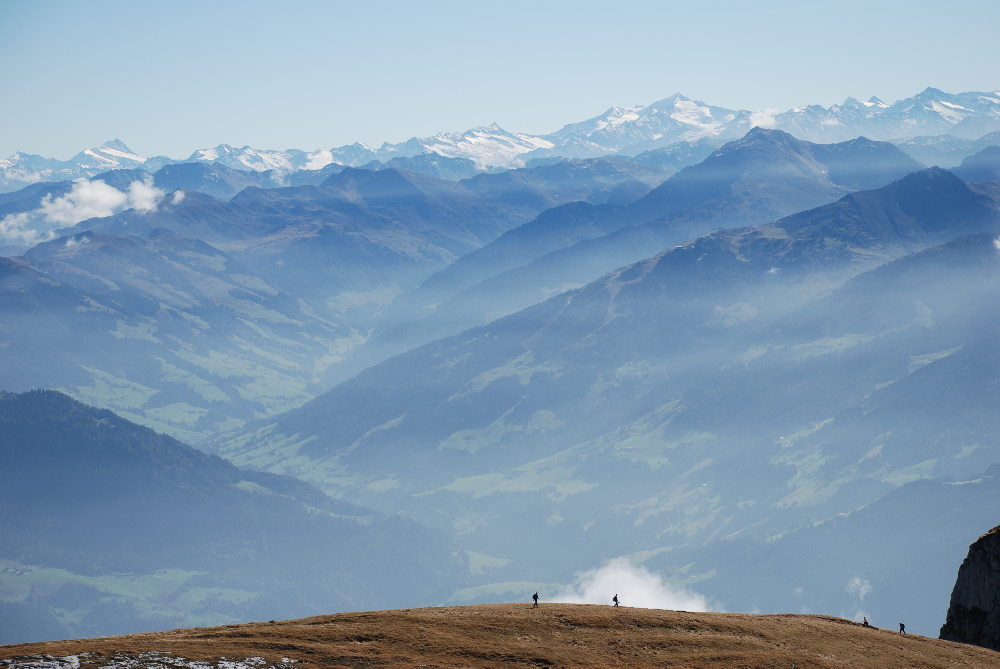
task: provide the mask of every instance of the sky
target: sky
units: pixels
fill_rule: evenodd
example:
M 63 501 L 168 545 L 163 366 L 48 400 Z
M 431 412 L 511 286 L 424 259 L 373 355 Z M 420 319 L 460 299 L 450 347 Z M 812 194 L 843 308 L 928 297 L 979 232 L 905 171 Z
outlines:
M 848 95 L 863 99 L 875 95 L 890 103 L 932 86 L 948 92 L 1000 89 L 1000 3 L 996 0 L 911 0 L 601 1 L 510 0 L 486 2 L 441 0 L 285 1 L 0 0 L 0 158 L 19 150 L 63 159 L 117 136 L 139 154 L 185 157 L 196 149 L 222 144 L 313 150 L 362 141 L 373 145 L 496 123 L 511 131 L 538 134 L 600 114 L 609 107 L 648 104 L 677 92 L 722 107 L 756 110 L 842 102 Z

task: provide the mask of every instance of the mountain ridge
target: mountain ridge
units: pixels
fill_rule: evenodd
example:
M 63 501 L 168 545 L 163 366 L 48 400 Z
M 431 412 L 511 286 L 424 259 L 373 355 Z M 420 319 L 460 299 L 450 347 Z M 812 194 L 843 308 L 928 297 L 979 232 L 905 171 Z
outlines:
M 552 209 L 460 259 L 430 277 L 412 293 L 402 295 L 387 310 L 373 344 L 400 348 L 400 341 L 412 345 L 484 323 L 650 255 L 653 250 L 667 248 L 715 229 L 770 223 L 783 216 L 830 202 L 857 188 L 876 188 L 922 167 L 890 144 L 860 138 L 831 146 L 801 141 L 782 131 L 754 128 L 741 138 L 723 145 L 698 164 L 684 167 L 640 198 L 622 207 L 580 203 Z
M 218 623 L 276 614 L 350 608 L 374 597 L 389 605 L 414 603 L 445 595 L 443 573 L 453 580 L 463 564 L 444 538 L 414 523 L 331 498 L 300 480 L 239 469 L 227 461 L 53 391 L 33 391 L 17 394 L 0 392 L 0 454 L 5 464 L 0 479 L 10 497 L 0 510 L 0 593 L 0 639 L 6 642 L 40 636 L 123 633 L 206 620 Z M 21 616 L 49 618 L 32 630 L 21 624 Z M 40 481 L 48 482 L 47 494 L 40 498 L 32 493 Z M 410 583 L 399 567 L 424 574 Z
M 848 665 L 865 669 L 900 669 L 916 665 L 937 669 L 959 665 L 974 668 L 995 666 L 999 654 L 987 649 L 913 635 L 899 635 L 890 629 L 866 628 L 859 623 L 828 616 L 703 613 L 575 604 L 542 603 L 537 610 L 526 604 L 511 604 L 364 612 L 225 627 L 179 630 L 139 636 L 0 646 L 0 657 L 13 658 L 12 669 L 26 668 L 42 658 L 60 669 L 64 662 L 87 669 L 97 666 L 151 667 L 155 663 L 219 662 L 224 656 L 232 667 L 257 666 L 269 669 L 288 668 L 393 666 L 480 667 L 538 666 L 591 667 L 659 667 L 670 664 L 711 669 L 738 666 L 803 666 L 832 669 Z

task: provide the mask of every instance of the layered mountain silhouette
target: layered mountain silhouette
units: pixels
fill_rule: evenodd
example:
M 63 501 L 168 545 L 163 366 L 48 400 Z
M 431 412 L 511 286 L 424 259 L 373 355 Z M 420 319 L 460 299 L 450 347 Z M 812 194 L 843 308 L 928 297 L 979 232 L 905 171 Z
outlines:
M 1000 181 L 1000 145 L 991 145 L 973 155 L 966 158 L 953 172 L 968 182 L 983 182 Z
M 767 225 L 714 232 L 510 316 L 392 358 L 300 408 L 227 443 L 221 452 L 247 466 L 305 477 L 326 490 L 384 508 L 407 507 L 418 517 L 459 532 L 471 550 L 511 560 L 512 571 L 497 570 L 496 578 L 587 568 L 599 562 L 611 544 L 620 555 L 662 547 L 707 546 L 733 532 L 759 539 L 851 510 L 912 479 L 984 470 L 997 457 L 993 443 L 951 432 L 946 451 L 932 411 L 910 428 L 911 414 L 872 410 L 877 403 L 911 407 L 934 401 L 934 373 L 960 382 L 951 368 L 967 356 L 980 361 L 982 375 L 969 377 L 970 384 L 991 378 L 978 345 L 992 319 L 979 306 L 998 286 L 995 205 L 945 170 L 929 169 Z M 708 552 L 691 568 L 704 577 L 710 572 Z M 509 542 L 521 533 L 534 537 L 530 545 Z M 973 385 L 961 385 L 960 397 L 977 392 Z
M 462 258 L 431 277 L 415 292 L 399 297 L 383 318 L 383 332 L 363 354 L 367 364 L 384 356 L 477 325 L 528 306 L 568 288 L 587 283 L 607 272 L 714 229 L 763 224 L 794 212 L 827 203 L 850 191 L 882 186 L 921 167 L 892 145 L 860 139 L 833 145 L 819 145 L 801 141 L 781 131 L 756 128 L 739 140 L 727 144 L 697 165 L 686 167 L 644 196 L 626 207 L 575 204 L 552 210 Z
M 890 140 L 908 155 L 926 165 L 934 165 L 947 168 L 953 168 L 957 166 L 966 158 L 989 146 L 1000 145 L 1000 131 L 993 131 L 977 139 L 967 139 L 948 134 L 928 136 L 906 137 Z
M 279 188 L 246 187 L 226 202 L 185 188 L 193 182 L 210 183 L 214 178 L 226 190 L 248 174 L 217 165 L 168 165 L 154 175 L 152 184 L 165 190 L 155 210 L 128 209 L 113 216 L 82 221 L 59 238 L 37 245 L 22 257 L 5 260 L 0 285 L 7 307 L 3 330 L 4 386 L 13 391 L 40 386 L 61 388 L 192 441 L 304 402 L 328 386 L 327 372 L 366 337 L 372 316 L 398 292 L 413 287 L 433 272 L 561 200 L 581 196 L 602 199 L 619 185 L 654 179 L 655 169 L 620 161 L 589 161 L 565 166 L 542 166 L 505 175 L 484 175 L 467 185 L 392 169 L 332 171 L 321 184 Z M 77 184 L 50 184 L 3 196 L 12 214 L 35 209 L 44 198 L 65 196 Z M 123 192 L 146 176 L 121 170 L 101 175 L 106 184 Z M 40 298 L 58 292 L 58 301 Z
M 313 611 L 422 603 L 512 600 L 622 556 L 730 608 L 890 614 L 905 604 L 913 631 L 933 634 L 947 602 L 935 603 L 948 550 L 906 538 L 918 530 L 904 510 L 918 508 L 924 537 L 966 538 L 954 510 L 990 499 L 998 449 L 994 406 L 1000 270 L 997 182 L 988 143 L 955 172 L 920 166 L 896 145 L 862 139 L 814 145 L 777 130 L 756 128 L 720 146 L 721 133 L 628 156 L 586 157 L 587 142 L 620 133 L 625 140 L 639 118 L 721 130 L 725 113 L 677 96 L 657 110 L 620 109 L 565 135 L 581 158 L 519 154 L 528 167 L 465 177 L 471 158 L 386 150 L 372 170 L 335 164 L 325 153 L 297 156 L 309 170 L 235 169 L 201 155 L 194 163 L 106 171 L 94 180 L 41 184 L 0 197 L 3 229 L 47 240 L 0 261 L 0 387 L 13 392 L 48 386 L 120 414 L 121 419 L 48 392 L 6 396 L 14 452 L 29 444 L 9 476 L 20 507 L 0 528 L 18 553 L 0 553 L 5 575 L 5 616 L 61 635 L 126 630 L 128 619 L 161 626 L 296 615 L 281 592 Z M 933 90 L 892 122 L 920 117 L 927 133 L 963 123 Z M 487 127 L 438 142 L 463 152 L 481 139 L 509 152 L 532 140 Z M 124 421 L 132 419 L 230 458 L 251 474 Z M 891 105 L 847 101 L 838 113 L 885 121 Z M 26 486 L 44 480 L 47 466 L 59 493 L 33 507 Z M 331 557 L 337 580 L 307 592 L 298 578 L 321 579 L 319 555 Z M 976 144 L 926 139 L 911 144 L 955 157 Z M 246 147 L 216 153 L 227 160 L 280 160 Z M 782 565 L 812 550 L 821 569 Z M 87 193 L 113 199 L 112 208 L 87 209 Z M 132 498 L 98 530 L 94 520 L 119 501 Z M 189 526 L 198 549 L 183 555 L 181 528 Z M 803 108 L 795 119 L 819 123 L 830 114 Z M 908 551 L 929 555 L 919 574 Z M 355 594 L 394 569 L 370 594 Z M 282 551 L 311 547 L 285 562 Z

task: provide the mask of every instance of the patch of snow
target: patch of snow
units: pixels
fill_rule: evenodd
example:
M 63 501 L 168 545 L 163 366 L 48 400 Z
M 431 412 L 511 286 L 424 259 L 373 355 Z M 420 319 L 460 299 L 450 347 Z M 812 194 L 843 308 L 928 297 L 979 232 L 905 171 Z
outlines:
M 677 111 L 670 114 L 671 118 L 690 125 L 712 125 L 713 120 L 710 111 L 707 107 L 699 106 L 696 102 L 689 100 L 677 100 L 674 106 Z
M 626 108 L 614 107 L 615 114 L 604 121 L 605 127 L 617 127 L 629 122 L 638 120 L 640 117 L 639 111 L 643 109 L 642 107 L 636 107 Z
M 125 152 L 117 149 L 109 148 L 102 148 L 98 150 L 104 154 L 108 154 L 116 157 L 140 163 L 145 162 L 145 158 L 138 155 Z
M 539 148 L 552 148 L 555 144 L 541 137 L 507 132 L 495 124 L 472 129 L 462 133 L 441 133 L 420 142 L 425 150 L 447 157 L 457 157 L 470 159 L 481 169 L 492 167 L 507 167 L 517 164 L 517 160 L 520 155 Z
M 960 105 L 941 100 L 940 103 L 941 104 L 951 108 L 964 111 L 973 112 L 973 110 L 967 108 Z
M 930 101 L 930 108 L 951 123 L 957 123 L 961 121 L 965 118 L 965 115 L 953 108 L 957 105 L 950 105 L 946 106 L 938 101 Z
M 106 156 L 102 155 L 93 149 L 87 149 L 82 152 L 88 156 L 109 165 L 118 165 L 117 161 L 113 160 L 113 159 Z
M 251 657 L 240 660 L 232 660 L 222 657 L 215 661 L 192 660 L 158 651 L 151 651 L 133 655 L 119 652 L 110 657 L 87 653 L 58 657 L 44 654 L 0 660 L 0 666 L 6 665 L 6 669 L 79 669 L 82 657 L 90 663 L 98 662 L 103 669 L 291 669 L 299 665 L 299 660 L 283 657 L 279 663 L 269 663 L 264 657 Z

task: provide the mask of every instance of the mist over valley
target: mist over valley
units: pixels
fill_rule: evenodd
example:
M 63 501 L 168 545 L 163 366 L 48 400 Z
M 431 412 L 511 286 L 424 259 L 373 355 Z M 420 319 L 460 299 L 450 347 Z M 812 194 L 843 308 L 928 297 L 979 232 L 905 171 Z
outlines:
M 178 159 L 139 156 L 118 139 L 62 162 L 20 152 L 0 164 L 0 480 L 0 644 L 97 636 L 377 609 L 543 601 L 655 608 L 753 613 L 818 613 L 891 627 L 902 619 L 915 634 L 937 637 L 968 544 L 1000 522 L 1000 395 L 1000 92 L 947 93 L 931 88 L 890 105 L 876 98 L 769 113 L 727 109 L 677 95 L 646 106 L 618 107 L 547 134 L 512 133 L 495 124 L 396 143 L 278 151 L 221 145 Z

